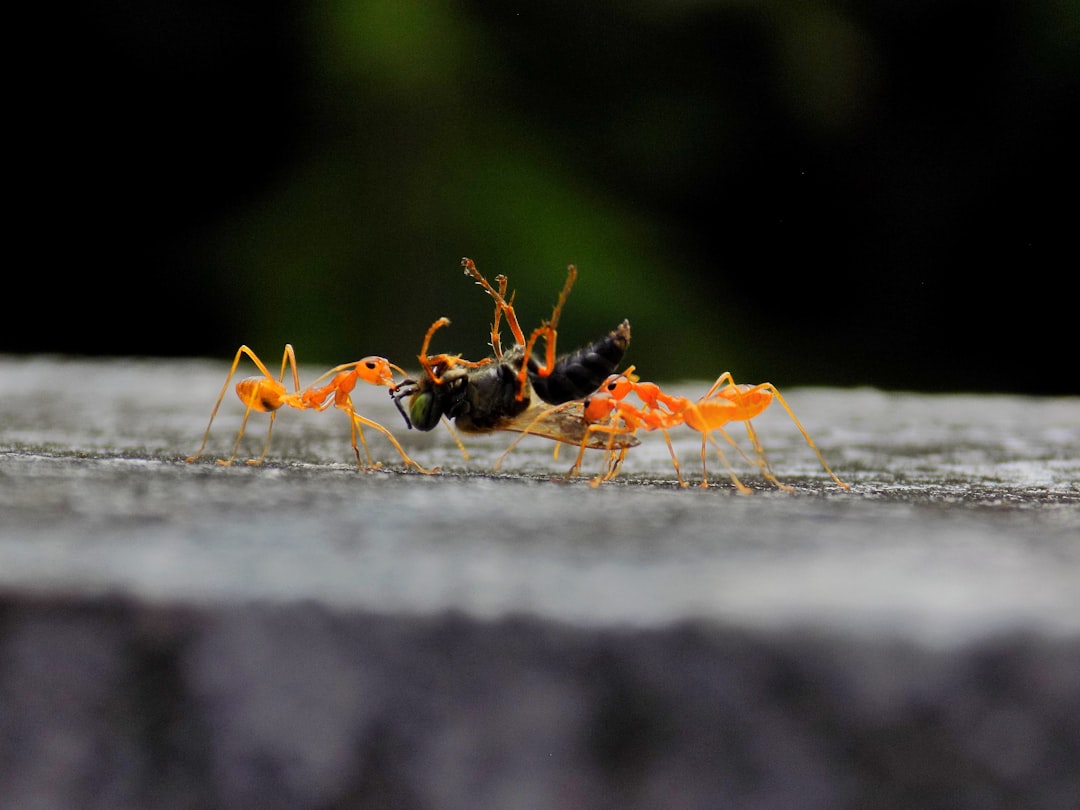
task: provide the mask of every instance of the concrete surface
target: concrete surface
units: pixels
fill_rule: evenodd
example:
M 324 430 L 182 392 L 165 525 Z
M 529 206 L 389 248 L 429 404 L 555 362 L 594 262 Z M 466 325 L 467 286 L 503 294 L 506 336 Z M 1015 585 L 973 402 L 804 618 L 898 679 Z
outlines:
M 837 489 L 779 407 L 755 421 L 776 472 L 795 492 L 781 493 L 734 456 L 752 496 L 737 495 L 714 458 L 709 489 L 678 489 L 662 438 L 645 435 L 617 480 L 594 489 L 584 479 L 560 483 L 571 456 L 553 459 L 547 440 L 528 438 L 492 473 L 512 435 L 466 436 L 467 462 L 446 431 L 408 432 L 382 390 L 364 387 L 354 397 L 361 412 L 389 427 L 416 460 L 443 469 L 436 477 L 406 472 L 388 442 L 367 432 L 382 471 L 357 471 L 343 413 L 283 412 L 265 465 L 219 467 L 211 459 L 228 454 L 242 410 L 231 396 L 216 419 L 206 460 L 183 462 L 197 447 L 228 363 L 0 357 L 0 799 L 0 807 L 1018 807 L 1073 808 L 1080 782 L 1080 399 L 892 394 L 871 390 L 785 390 L 789 402 L 851 492 Z M 689 431 L 674 434 L 685 474 L 699 479 L 698 441 Z M 249 454 L 259 453 L 264 421 L 252 425 Z M 705 391 L 704 381 L 672 386 L 687 395 Z

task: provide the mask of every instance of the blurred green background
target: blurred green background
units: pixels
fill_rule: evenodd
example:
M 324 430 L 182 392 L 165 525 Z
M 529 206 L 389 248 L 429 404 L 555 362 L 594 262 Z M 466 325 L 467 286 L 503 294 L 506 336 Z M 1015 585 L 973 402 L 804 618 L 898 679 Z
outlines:
M 744 381 L 917 389 L 1080 393 L 1076 359 L 1077 116 L 1080 98 L 1080 4 L 1075 0 L 682 1 L 330 0 L 326 2 L 95 2 L 38 9 L 13 90 L 14 246 L 0 352 L 215 357 L 226 365 L 241 342 L 275 365 L 290 341 L 302 362 L 327 366 L 379 353 L 411 369 L 427 326 L 440 315 L 452 318 L 432 350 L 486 356 L 491 303 L 460 271 L 460 257 L 471 256 L 486 275 L 508 274 L 526 329 L 548 316 L 571 262 L 581 273 L 560 323 L 560 347 L 567 351 L 631 319 L 634 337 L 627 359 L 648 379 L 713 378 L 725 369 Z

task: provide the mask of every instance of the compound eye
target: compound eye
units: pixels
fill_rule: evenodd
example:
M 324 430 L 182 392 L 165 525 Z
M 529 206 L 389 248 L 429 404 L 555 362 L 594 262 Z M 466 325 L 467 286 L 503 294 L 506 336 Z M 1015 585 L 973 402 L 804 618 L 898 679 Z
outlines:
M 432 430 L 444 414 L 435 394 L 429 391 L 422 391 L 413 395 L 409 403 L 409 419 L 414 427 L 423 431 Z

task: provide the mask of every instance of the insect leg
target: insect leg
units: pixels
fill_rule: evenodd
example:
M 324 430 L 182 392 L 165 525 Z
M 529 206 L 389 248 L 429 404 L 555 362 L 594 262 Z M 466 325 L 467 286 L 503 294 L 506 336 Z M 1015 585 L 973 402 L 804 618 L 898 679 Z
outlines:
M 523 399 L 530 370 L 529 362 L 536 344 L 542 335 L 545 342 L 545 362 L 532 372 L 540 378 L 545 378 L 550 375 L 556 364 L 556 351 L 557 327 L 561 312 L 577 276 L 577 268 L 571 264 L 568 268 L 567 278 L 552 313 L 551 318 L 533 331 L 525 347 L 524 361 L 518 375 L 518 399 Z
M 536 362 L 530 358 L 528 372 L 533 392 L 547 403 L 556 404 L 575 399 L 582 399 L 602 386 L 622 359 L 630 342 L 630 323 L 625 319 L 616 329 L 590 344 L 558 358 L 545 376 L 539 374 Z
M 460 260 L 465 273 L 476 281 L 495 302 L 495 314 L 491 333 L 492 345 L 496 358 L 501 359 L 501 339 L 499 335 L 499 325 L 501 317 L 505 315 L 509 327 L 514 337 L 515 345 L 522 345 L 526 342 L 511 301 L 505 298 L 508 281 L 504 275 L 497 276 L 496 281 L 499 285 L 499 290 L 495 289 L 479 271 L 473 261 L 467 257 Z
M 454 428 L 450 420 L 444 415 L 441 420 L 447 428 L 462 454 L 466 462 L 470 459 L 469 455 L 466 448 Z
M 571 403 L 565 403 L 541 411 L 525 426 L 511 442 L 497 460 L 493 466 L 493 470 L 498 470 L 505 459 L 519 442 L 532 432 L 535 427 L 553 413 L 566 409 Z M 561 445 L 561 443 L 556 443 L 556 451 Z

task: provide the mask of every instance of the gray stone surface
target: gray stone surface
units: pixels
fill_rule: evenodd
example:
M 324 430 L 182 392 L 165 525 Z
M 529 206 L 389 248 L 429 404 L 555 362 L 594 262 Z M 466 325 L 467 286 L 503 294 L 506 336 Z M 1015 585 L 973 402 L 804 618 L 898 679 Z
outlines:
M 492 473 L 510 434 L 465 437 L 471 458 L 464 460 L 447 431 L 407 432 L 382 390 L 357 389 L 357 407 L 389 427 L 420 463 L 443 466 L 436 477 L 407 473 L 386 441 L 367 433 L 383 471 L 356 470 L 342 413 L 283 412 L 263 467 L 213 465 L 230 448 L 242 409 L 230 396 L 215 423 L 208 460 L 188 465 L 228 366 L 199 361 L 0 359 L 0 807 L 1075 807 L 1080 732 L 1080 399 L 894 394 L 867 389 L 784 391 L 850 492 L 835 487 L 779 407 L 755 421 L 776 471 L 796 492 L 779 492 L 734 456 L 751 496 L 736 495 L 714 458 L 709 489 L 677 487 L 662 437 L 644 436 L 619 479 L 594 489 L 584 480 L 558 482 L 571 457 L 552 458 L 550 441 L 528 438 Z M 698 441 L 689 430 L 673 433 L 685 472 L 699 478 Z M 261 449 L 262 422 L 251 427 L 251 455 Z M 705 391 L 704 381 L 672 386 L 686 395 Z

